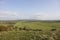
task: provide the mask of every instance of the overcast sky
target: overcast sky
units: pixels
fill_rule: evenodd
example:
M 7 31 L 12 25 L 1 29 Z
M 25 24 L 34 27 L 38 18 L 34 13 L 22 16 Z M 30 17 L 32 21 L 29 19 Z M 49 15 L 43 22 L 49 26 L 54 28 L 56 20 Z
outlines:
M 0 0 L 0 20 L 9 20 L 22 19 L 30 19 L 43 20 L 60 20 L 60 0 Z

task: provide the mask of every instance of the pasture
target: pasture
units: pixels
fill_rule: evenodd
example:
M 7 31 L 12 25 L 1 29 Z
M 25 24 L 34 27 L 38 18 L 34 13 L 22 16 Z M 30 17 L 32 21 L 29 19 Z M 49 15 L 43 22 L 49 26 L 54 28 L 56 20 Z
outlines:
M 0 22 L 0 40 L 60 40 L 60 22 L 56 21 L 15 21 L 17 22 L 13 21 L 8 22 L 10 21 L 6 22 L 8 23 L 4 22 L 6 23 L 1 22 L 3 23 Z M 13 24 L 13 25 L 12 26 L 12 24 Z M 3 29 L 5 30 L 2 30 Z M 8 29 L 10 30 L 7 30 Z
M 24 28 L 24 27 L 32 29 L 36 29 L 47 30 L 55 29 L 59 30 L 60 28 L 60 22 L 51 22 L 47 21 L 49 22 L 41 21 L 19 21 L 21 22 L 17 22 L 14 26 L 20 28 Z

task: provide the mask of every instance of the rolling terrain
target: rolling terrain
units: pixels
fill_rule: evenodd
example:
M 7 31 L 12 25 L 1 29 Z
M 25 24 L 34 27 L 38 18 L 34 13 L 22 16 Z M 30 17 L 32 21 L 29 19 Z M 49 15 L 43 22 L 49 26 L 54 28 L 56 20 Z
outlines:
M 24 20 L 26 21 L 22 20 L 24 21 L 20 20 L 16 20 L 18 21 L 15 20 L 13 21 L 0 21 L 0 40 L 60 40 L 60 21 L 36 21 Z

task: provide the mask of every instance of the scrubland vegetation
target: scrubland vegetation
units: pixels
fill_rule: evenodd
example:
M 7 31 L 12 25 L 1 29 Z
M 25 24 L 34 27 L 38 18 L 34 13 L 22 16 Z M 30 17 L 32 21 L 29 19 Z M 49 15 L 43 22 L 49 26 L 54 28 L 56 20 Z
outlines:
M 3 23 L 4 22 L 0 23 L 0 40 L 60 40 L 60 22 L 57 22 L 53 21 L 55 22 L 51 21 L 47 21 L 49 22 L 43 21 L 20 21 L 14 22 L 16 21 L 12 22 L 11 21 L 9 22 L 5 23 L 7 22 Z

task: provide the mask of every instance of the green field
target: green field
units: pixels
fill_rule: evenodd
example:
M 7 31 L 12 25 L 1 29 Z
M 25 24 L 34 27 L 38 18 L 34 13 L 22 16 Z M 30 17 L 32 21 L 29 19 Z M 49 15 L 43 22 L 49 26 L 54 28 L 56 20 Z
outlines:
M 4 22 L 4 23 L 2 22 L 2 23 L 0 23 L 0 40 L 60 40 L 60 22 L 59 21 L 17 21 L 16 23 L 15 21 L 11 21 L 9 22 L 9 21 Z M 9 29 L 9 30 L 6 30 L 6 29 Z M 13 28 L 11 29 L 11 28 Z M 6 23 L 7 22 L 7 23 Z M 13 25 L 12 25 L 13 24 Z M 2 30 L 3 29 L 3 30 Z
M 22 21 L 18 22 L 14 25 L 20 28 L 24 28 L 24 27 L 32 29 L 38 29 L 47 30 L 56 29 L 60 29 L 60 22 L 47 22 L 35 21 L 30 22 L 32 21 Z

